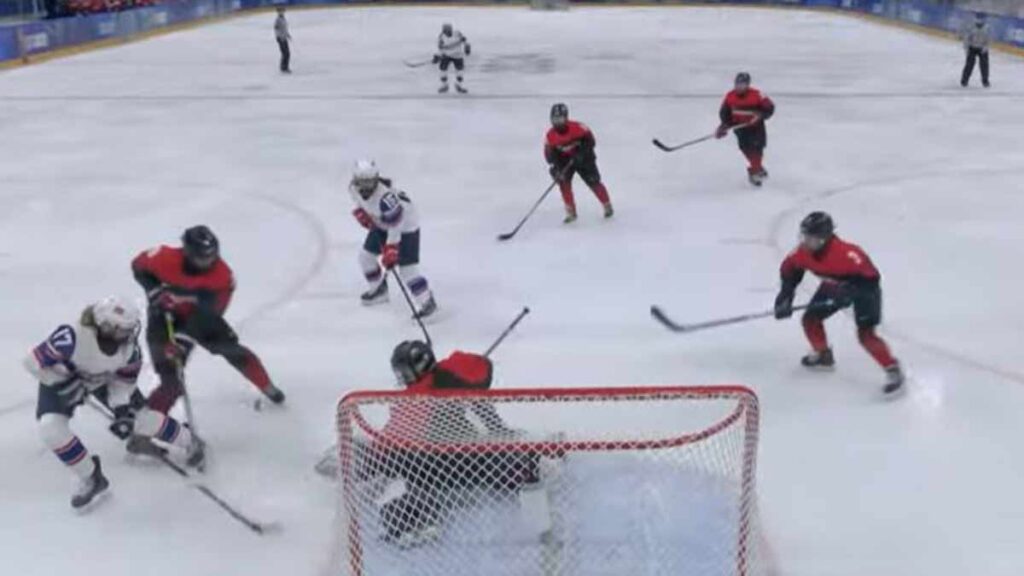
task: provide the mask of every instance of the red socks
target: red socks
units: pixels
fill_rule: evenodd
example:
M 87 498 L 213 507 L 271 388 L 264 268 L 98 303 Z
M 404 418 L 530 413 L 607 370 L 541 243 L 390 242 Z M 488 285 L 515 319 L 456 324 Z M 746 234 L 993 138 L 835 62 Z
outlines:
M 884 368 L 889 368 L 893 366 L 897 363 L 895 359 L 892 355 L 887 344 L 875 332 L 873 328 L 860 328 L 858 331 L 858 337 L 862 345 L 875 360 Z
M 858 339 L 867 352 L 873 357 L 878 364 L 884 368 L 889 368 L 896 365 L 897 361 L 892 355 L 888 346 L 875 332 L 874 328 L 858 328 Z M 813 350 L 819 352 L 828 348 L 828 341 L 822 320 L 804 317 L 803 322 L 803 328 Z
M 822 320 L 814 318 L 810 318 L 805 316 L 802 321 L 804 330 L 807 338 L 810 343 L 813 350 L 817 352 L 821 352 L 828 348 L 827 338 Z
M 760 172 L 763 168 L 763 153 L 752 151 L 743 151 L 744 154 L 750 164 L 749 171 L 753 173 Z
M 567 207 L 575 209 L 575 204 L 573 190 L 571 184 L 566 182 L 560 184 L 560 189 L 563 201 Z M 591 187 L 591 189 L 598 200 L 604 205 L 610 204 L 610 197 L 607 189 L 602 182 Z
M 566 207 L 575 210 L 575 204 L 572 186 L 570 182 L 562 182 L 559 186 L 563 201 Z

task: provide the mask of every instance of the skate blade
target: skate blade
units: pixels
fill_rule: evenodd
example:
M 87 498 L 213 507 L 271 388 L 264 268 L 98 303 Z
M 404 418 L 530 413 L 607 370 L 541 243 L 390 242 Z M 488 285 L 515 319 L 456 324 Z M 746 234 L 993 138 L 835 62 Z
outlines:
M 372 300 L 361 300 L 362 306 L 367 307 L 372 307 L 384 304 L 389 303 L 390 299 L 386 296 Z
M 84 515 L 88 514 L 101 505 L 106 500 L 110 497 L 111 493 L 109 485 L 105 490 L 96 495 L 89 503 L 77 508 L 73 508 L 74 513 L 78 515 Z

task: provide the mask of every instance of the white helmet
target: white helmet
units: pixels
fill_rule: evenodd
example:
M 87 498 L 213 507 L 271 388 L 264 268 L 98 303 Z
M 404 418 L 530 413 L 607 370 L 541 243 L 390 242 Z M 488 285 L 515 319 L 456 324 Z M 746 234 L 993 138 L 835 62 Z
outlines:
M 125 342 L 133 338 L 138 334 L 141 325 L 139 309 L 132 303 L 117 297 L 107 297 L 91 306 L 93 320 L 98 333 L 103 336 L 119 342 Z
M 363 197 L 368 197 L 376 188 L 378 184 L 380 176 L 378 168 L 373 160 L 358 160 L 355 165 L 353 172 L 352 182 Z

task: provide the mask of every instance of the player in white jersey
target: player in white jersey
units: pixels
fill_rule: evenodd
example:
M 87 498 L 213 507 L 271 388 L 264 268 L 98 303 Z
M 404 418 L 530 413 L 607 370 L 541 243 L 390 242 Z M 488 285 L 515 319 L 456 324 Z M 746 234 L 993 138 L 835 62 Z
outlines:
M 445 93 L 449 91 L 448 71 L 450 67 L 454 66 L 456 73 L 456 81 L 455 88 L 460 93 L 466 93 L 467 89 L 463 85 L 463 73 L 465 66 L 465 58 L 471 54 L 471 47 L 465 36 L 459 31 L 454 29 L 451 24 L 445 22 L 438 40 L 438 52 L 434 58 L 434 63 L 439 65 L 440 69 L 441 85 L 439 89 L 439 93 Z
M 25 368 L 40 382 L 37 406 L 37 421 L 43 441 L 80 480 L 80 484 L 70 502 L 75 509 L 86 506 L 109 487 L 109 482 L 103 474 L 99 457 L 90 455 L 78 436 L 71 431 L 69 425 L 76 409 L 90 394 L 112 411 L 114 418 L 109 430 L 121 439 L 127 439 L 133 432 L 136 405 L 140 406 L 145 402 L 135 385 L 142 366 L 142 357 L 138 341 L 140 326 L 140 313 L 134 305 L 116 298 L 107 298 L 85 308 L 78 322 L 58 327 L 46 340 L 32 350 L 24 361 Z
M 369 305 L 387 301 L 388 287 L 384 272 L 398 266 L 398 273 L 410 291 L 418 307 L 417 316 L 424 318 L 434 313 L 437 306 L 427 281 L 419 272 L 420 232 L 416 208 L 405 193 L 393 187 L 391 180 L 382 178 L 374 162 L 369 160 L 360 160 L 356 164 L 349 190 L 356 205 L 353 215 L 368 232 L 359 258 L 361 267 L 370 287 L 361 297 L 364 304 Z

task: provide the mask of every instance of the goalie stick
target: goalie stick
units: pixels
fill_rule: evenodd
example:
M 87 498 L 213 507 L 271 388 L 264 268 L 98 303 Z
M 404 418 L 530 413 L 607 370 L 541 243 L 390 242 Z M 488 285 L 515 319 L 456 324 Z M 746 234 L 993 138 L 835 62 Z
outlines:
M 771 317 L 775 314 L 774 310 L 765 312 L 749 314 L 690 324 L 681 324 L 673 320 L 659 307 L 655 305 L 650 308 L 651 316 L 665 327 L 674 332 L 681 333 L 686 333 L 728 325 L 747 322 L 749 321 Z M 799 305 L 792 308 L 794 312 L 808 309 L 811 305 Z M 831 300 L 827 302 L 823 304 L 831 304 Z
M 562 171 L 557 179 L 553 179 L 552 183 L 546 189 L 523 218 L 519 222 L 511 232 L 498 235 L 498 241 L 506 241 L 514 237 L 520 230 L 559 182 L 573 169 L 574 162 L 570 161 Z
M 262 535 L 279 530 L 281 527 L 279 523 L 263 523 L 252 520 L 236 509 L 221 498 L 211 489 L 203 484 L 198 482 L 190 484 L 234 519 L 242 524 L 255 533 Z M 165 454 L 155 455 L 160 462 L 187 481 L 193 479 L 188 471 L 174 462 Z M 113 421 L 114 416 L 106 407 L 90 395 L 87 400 L 91 407 L 107 419 Z

